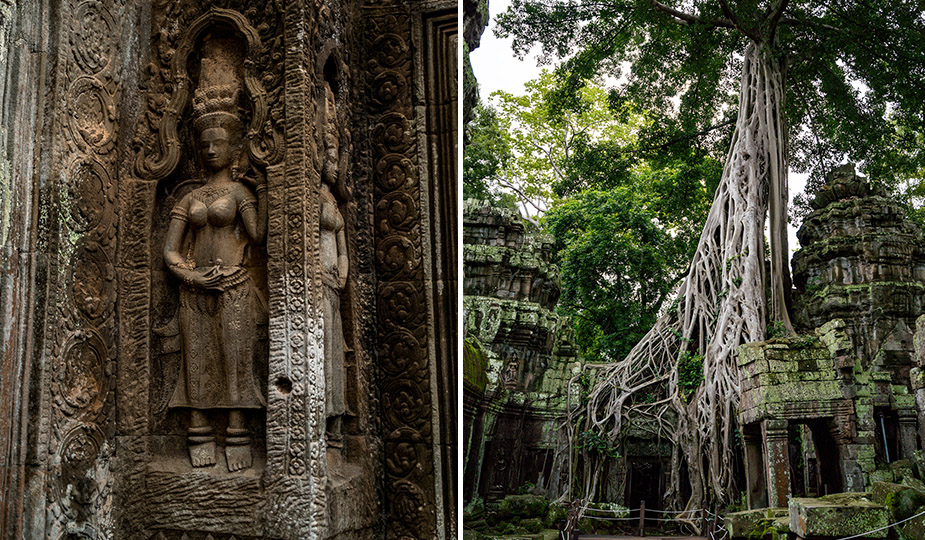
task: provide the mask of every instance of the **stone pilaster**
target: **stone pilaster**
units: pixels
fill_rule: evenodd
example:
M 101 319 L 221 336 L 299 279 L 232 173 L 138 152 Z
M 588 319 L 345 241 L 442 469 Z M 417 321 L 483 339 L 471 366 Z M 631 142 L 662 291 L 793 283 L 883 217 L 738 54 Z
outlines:
M 790 474 L 788 439 L 787 429 L 789 421 L 777 419 L 768 419 L 763 422 L 762 428 L 765 441 L 767 482 L 768 488 L 768 503 L 770 507 L 782 507 L 787 506 L 791 483 Z

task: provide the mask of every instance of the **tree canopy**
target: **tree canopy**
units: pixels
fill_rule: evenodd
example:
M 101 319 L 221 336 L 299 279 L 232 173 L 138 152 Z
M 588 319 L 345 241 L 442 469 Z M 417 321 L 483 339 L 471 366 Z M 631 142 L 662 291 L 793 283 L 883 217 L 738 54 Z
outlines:
M 810 172 L 810 189 L 817 187 L 826 173 L 845 159 L 859 163 L 872 178 L 892 182 L 920 175 L 925 159 L 920 143 L 925 111 L 925 25 L 919 1 L 837 0 L 825 3 L 792 0 L 756 1 L 699 0 L 663 3 L 655 0 L 556 1 L 514 0 L 508 12 L 499 16 L 496 33 L 513 38 L 514 51 L 522 55 L 538 44 L 544 61 L 560 61 L 556 104 L 566 104 L 576 100 L 584 79 L 607 75 L 627 80 L 609 96 L 615 102 L 630 100 L 642 108 L 662 115 L 658 128 L 642 134 L 644 145 L 674 139 L 712 147 L 715 155 L 722 155 L 733 127 L 740 71 L 747 42 L 761 43 L 781 65 L 784 78 L 784 116 L 789 129 L 789 167 L 798 172 Z
M 636 167 L 632 173 L 618 176 L 611 186 L 601 178 L 596 187 L 576 192 L 551 209 L 545 219 L 547 230 L 556 237 L 557 261 L 561 265 L 562 295 L 559 300 L 559 310 L 571 316 L 583 359 L 593 362 L 612 361 L 623 358 L 654 324 L 662 308 L 684 276 L 710 203 L 710 197 L 720 173 L 720 164 L 713 159 L 693 155 L 672 162 Z M 574 166 L 570 171 L 575 177 L 580 175 Z

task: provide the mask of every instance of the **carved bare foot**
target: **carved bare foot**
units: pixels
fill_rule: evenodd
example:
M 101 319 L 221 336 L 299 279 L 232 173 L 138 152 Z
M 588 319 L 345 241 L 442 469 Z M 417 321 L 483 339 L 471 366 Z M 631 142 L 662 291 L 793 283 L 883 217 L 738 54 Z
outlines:
M 249 468 L 252 464 L 252 455 L 250 445 L 230 446 L 226 446 L 225 451 L 228 470 L 232 472 Z
M 193 467 L 205 467 L 215 465 L 216 461 L 215 453 L 216 451 L 216 445 L 214 441 L 189 446 L 190 459 Z

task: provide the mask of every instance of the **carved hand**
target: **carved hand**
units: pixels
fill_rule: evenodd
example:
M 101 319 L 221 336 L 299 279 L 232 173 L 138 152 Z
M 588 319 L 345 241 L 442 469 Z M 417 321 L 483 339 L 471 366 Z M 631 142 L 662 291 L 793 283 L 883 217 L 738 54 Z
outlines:
M 184 282 L 197 288 L 211 290 L 223 290 L 222 282 L 224 277 L 233 269 L 222 269 L 218 266 L 214 266 L 205 271 L 197 270 L 187 270 L 183 272 L 181 276 Z
M 256 190 L 258 186 L 267 184 L 266 176 L 260 171 L 252 168 L 248 173 L 241 177 L 240 180 L 243 184 L 249 187 L 253 190 Z

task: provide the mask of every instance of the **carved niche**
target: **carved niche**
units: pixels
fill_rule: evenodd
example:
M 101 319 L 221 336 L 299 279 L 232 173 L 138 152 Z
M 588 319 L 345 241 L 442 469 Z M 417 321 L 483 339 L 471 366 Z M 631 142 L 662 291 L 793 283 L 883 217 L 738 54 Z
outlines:
M 156 2 L 151 9 L 150 62 L 144 70 L 142 105 L 136 125 L 134 157 L 121 186 L 121 260 L 126 263 L 119 280 L 127 300 L 120 304 L 121 335 L 119 395 L 123 505 L 117 523 L 128 538 L 214 537 L 319 538 L 360 529 L 372 531 L 378 518 L 374 446 L 370 448 L 368 396 L 352 382 L 369 376 L 357 364 L 365 349 L 356 341 L 357 270 L 353 267 L 357 209 L 347 186 L 351 143 L 348 129 L 350 91 L 342 57 L 346 5 L 309 2 L 206 0 L 199 2 Z M 247 411 L 245 430 L 253 439 L 253 467 L 232 471 L 222 464 L 221 447 L 228 448 L 230 415 L 218 409 L 205 411 L 216 443 L 217 463 L 194 468 L 186 455 L 188 442 L 199 444 L 204 434 L 187 432 L 194 423 L 191 410 L 171 405 L 185 362 L 182 314 L 184 278 L 196 279 L 165 265 L 165 250 L 172 253 L 169 263 L 185 265 L 189 246 L 182 241 L 179 249 L 164 250 L 177 205 L 203 188 L 202 163 L 196 155 L 196 92 L 202 85 L 204 65 L 214 61 L 208 41 L 217 39 L 239 44 L 224 46 L 229 70 L 239 74 L 246 161 L 256 177 L 266 177 L 267 234 L 265 247 L 254 241 L 247 245 L 246 265 L 256 288 L 266 296 L 268 319 L 255 333 L 265 357 L 256 362 L 267 408 Z M 344 410 L 327 415 L 325 357 L 328 322 L 322 247 L 324 185 L 333 197 L 327 210 L 343 237 L 332 260 L 338 268 L 327 301 L 340 309 L 343 347 Z M 334 428 L 341 436 L 325 437 L 329 417 L 337 417 Z M 350 511 L 338 510 L 346 500 Z

